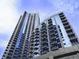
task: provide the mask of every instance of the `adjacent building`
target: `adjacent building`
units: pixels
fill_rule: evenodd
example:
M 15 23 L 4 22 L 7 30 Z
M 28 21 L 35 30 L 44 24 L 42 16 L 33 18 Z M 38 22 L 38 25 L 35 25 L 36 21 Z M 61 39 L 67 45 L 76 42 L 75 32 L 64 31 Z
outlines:
M 79 42 L 77 37 L 75 33 L 74 32 L 74 31 L 71 26 L 63 12 L 59 12 L 61 13 L 56 13 L 58 14 L 53 15 L 48 18 L 43 22 L 42 21 L 40 29 L 41 35 L 41 50 L 40 48 L 41 52 L 41 55 L 33 59 L 79 59 Z

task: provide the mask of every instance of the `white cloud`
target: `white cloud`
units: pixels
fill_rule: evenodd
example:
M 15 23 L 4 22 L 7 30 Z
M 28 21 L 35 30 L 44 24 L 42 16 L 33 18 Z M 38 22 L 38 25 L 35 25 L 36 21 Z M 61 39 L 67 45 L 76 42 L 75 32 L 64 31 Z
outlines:
M 8 37 L 4 39 L 1 39 L 0 37 L 0 48 L 4 50 L 8 42 L 11 35 L 11 34 L 13 31 L 19 18 L 19 13 L 17 9 L 17 2 L 19 2 L 19 0 L 0 0 L 0 35 L 3 34 L 5 34 L 9 36 L 9 37 Z M 0 53 L 0 57 L 1 59 L 1 55 L 4 53 Z M 5 36 L 4 35 L 4 37 L 5 37 Z
M 48 1 L 54 6 L 57 11 L 61 11 L 61 10 L 67 13 L 73 13 L 74 11 L 74 6 L 70 3 L 66 2 L 68 1 L 62 0 L 58 0 L 54 1 L 50 0 Z
M 18 18 L 18 13 L 16 7 L 16 0 L 1 0 L 0 3 L 0 33 L 4 33 L 11 32 L 11 29 L 13 29 L 17 21 L 16 19 Z

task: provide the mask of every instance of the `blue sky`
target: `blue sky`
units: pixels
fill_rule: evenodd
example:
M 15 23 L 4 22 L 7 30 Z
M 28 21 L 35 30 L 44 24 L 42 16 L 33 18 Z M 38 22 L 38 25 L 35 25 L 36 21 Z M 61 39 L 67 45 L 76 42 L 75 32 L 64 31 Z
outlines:
M 1 57 L 1 56 L 3 53 L 6 47 L 9 40 L 14 29 L 16 25 L 20 15 L 24 13 L 23 12 L 26 10 L 28 12 L 34 12 L 39 13 L 41 20 L 42 23 L 43 19 L 47 18 L 46 17 L 56 13 L 57 12 L 63 11 L 67 17 L 68 20 L 72 26 L 74 30 L 77 34 L 79 37 L 79 30 L 78 32 L 79 28 L 79 0 L 0 0 L 0 59 Z

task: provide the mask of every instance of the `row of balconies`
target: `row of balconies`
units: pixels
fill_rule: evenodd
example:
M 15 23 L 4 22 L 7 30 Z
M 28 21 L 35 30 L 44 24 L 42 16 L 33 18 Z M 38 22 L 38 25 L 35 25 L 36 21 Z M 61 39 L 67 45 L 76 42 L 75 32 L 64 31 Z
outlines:
M 49 24 L 48 22 L 48 27 L 53 25 L 51 21 Z
M 73 34 L 68 34 L 69 38 L 75 37 L 75 36 L 74 32 Z
M 73 39 L 70 39 L 71 43 L 74 45 L 79 43 L 77 39 L 77 38 Z
M 31 43 L 38 42 L 40 41 L 37 39 L 36 40 L 32 40 L 30 41 Z
M 61 19 L 61 20 L 66 19 L 66 18 L 63 13 L 60 13 L 59 15 Z

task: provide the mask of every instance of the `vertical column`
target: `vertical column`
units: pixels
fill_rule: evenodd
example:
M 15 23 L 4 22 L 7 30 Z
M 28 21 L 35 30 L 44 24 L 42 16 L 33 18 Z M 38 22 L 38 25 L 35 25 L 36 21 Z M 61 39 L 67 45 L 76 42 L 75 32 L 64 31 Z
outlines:
M 19 46 L 20 44 L 21 39 L 22 40 L 23 33 L 22 33 L 24 25 L 23 26 L 26 14 L 26 11 L 25 11 L 22 18 L 22 24 L 21 22 L 20 27 L 18 31 L 19 33 L 17 37 L 17 39 L 14 50 L 12 57 L 14 59 L 15 58 L 20 58 L 20 56 L 19 54 L 21 54 L 20 48 Z M 22 48 L 21 47 L 21 49 L 22 49 Z M 19 53 L 19 52 L 20 52 L 20 53 Z M 19 57 L 18 57 L 18 56 L 19 56 Z
M 51 47 L 50 42 L 51 44 L 50 40 L 50 38 L 49 34 L 50 36 L 49 29 L 49 21 L 47 19 L 47 31 L 48 39 L 49 51 L 51 51 Z
M 69 38 L 71 43 L 72 43 L 72 45 L 78 44 L 78 42 L 79 44 L 78 39 L 73 30 L 65 16 L 62 12 L 58 14 L 60 15 L 59 16 L 62 22 L 67 34 Z
M 58 37 L 59 36 L 62 47 L 63 48 L 64 48 L 63 39 L 62 40 L 61 32 L 60 31 L 57 23 L 55 17 L 54 18 L 54 22 L 55 20 L 56 28 L 58 33 Z
M 29 31 L 29 27 L 31 15 L 30 13 L 28 16 L 26 27 L 24 33 L 24 40 L 22 48 L 21 58 L 19 59 L 24 59 L 26 58 L 24 57 L 29 56 L 25 53 L 26 49 L 26 46 L 28 49 L 27 45 L 28 47 L 29 43 L 27 44 L 26 42 L 28 41 L 29 42 L 28 38 L 29 39 L 28 35 L 29 37 L 28 33 Z M 24 55 L 26 54 L 26 56 Z
M 48 42 L 47 33 L 46 23 L 42 23 L 41 26 L 41 54 L 47 54 L 45 53 L 49 52 Z
M 29 55 L 29 59 L 34 58 L 38 56 L 39 56 L 40 52 L 39 54 L 40 51 L 39 50 L 40 47 L 39 46 L 39 26 L 38 28 L 39 21 L 37 20 L 41 20 L 37 17 L 39 17 L 38 14 L 33 14 L 31 26 L 32 26 L 31 29 L 30 35 L 31 33 L 30 38 L 30 44 Z

